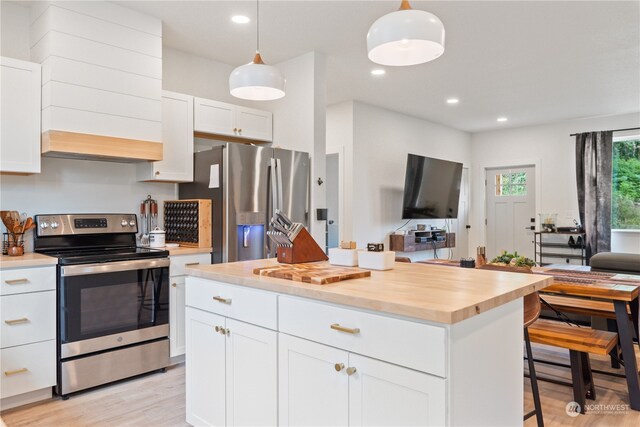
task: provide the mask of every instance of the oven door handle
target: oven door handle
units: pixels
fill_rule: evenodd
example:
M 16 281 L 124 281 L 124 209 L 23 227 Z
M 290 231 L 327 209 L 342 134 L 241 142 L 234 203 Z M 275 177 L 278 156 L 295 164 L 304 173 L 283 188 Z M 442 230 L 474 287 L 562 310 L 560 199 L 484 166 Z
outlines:
M 74 265 L 61 267 L 61 277 L 87 275 L 126 271 L 167 267 L 170 265 L 169 258 L 158 258 L 160 259 L 135 260 L 112 262 L 89 264 Z

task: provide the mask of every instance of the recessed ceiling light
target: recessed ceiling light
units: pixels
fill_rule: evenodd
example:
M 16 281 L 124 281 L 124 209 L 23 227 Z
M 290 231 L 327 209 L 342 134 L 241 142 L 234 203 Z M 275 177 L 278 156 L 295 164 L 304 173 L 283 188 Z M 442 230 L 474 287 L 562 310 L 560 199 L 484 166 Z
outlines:
M 449 104 L 455 104 L 459 103 L 459 99 L 455 98 L 450 98 L 445 101 Z
M 372 75 L 377 76 L 383 75 L 387 72 L 383 69 L 373 69 L 371 72 Z
M 497 122 L 506 122 L 508 120 L 507 117 L 498 117 L 497 120 Z
M 232 16 L 231 20 L 235 23 L 240 24 L 245 24 L 250 22 L 250 18 L 246 16 L 242 15 L 234 15 L 236 16 Z

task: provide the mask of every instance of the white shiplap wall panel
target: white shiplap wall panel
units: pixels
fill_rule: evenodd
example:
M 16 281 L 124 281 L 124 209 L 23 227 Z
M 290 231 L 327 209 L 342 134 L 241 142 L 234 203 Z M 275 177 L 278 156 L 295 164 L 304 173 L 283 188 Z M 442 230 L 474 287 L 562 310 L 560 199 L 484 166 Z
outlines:
M 42 86 L 42 107 L 55 106 L 100 113 L 123 116 L 151 121 L 162 122 L 158 119 L 162 114 L 161 101 L 91 88 L 64 83 L 49 81 Z
M 138 12 L 108 1 L 55 1 L 50 3 L 60 7 L 127 27 L 153 35 L 162 37 L 162 22 L 157 18 Z
M 162 95 L 162 80 L 138 75 L 101 66 L 54 56 L 51 56 L 42 63 L 42 73 L 44 82 L 52 81 L 72 84 L 124 94 L 157 100 Z
M 122 48 L 157 58 L 162 58 L 162 41 L 161 37 L 80 13 L 54 5 L 52 5 L 32 23 L 30 30 L 31 48 L 50 31 L 57 31 L 112 46 Z
M 100 43 L 56 31 L 50 31 L 31 48 L 32 60 L 41 63 L 50 56 L 57 56 L 136 74 L 158 79 L 162 78 L 162 59 L 137 53 L 129 50 Z
M 70 109 L 61 107 L 51 106 L 42 110 L 42 127 L 43 131 L 54 129 L 80 133 L 109 136 L 150 141 L 162 141 L 162 127 L 160 122 L 132 118 L 101 113 Z

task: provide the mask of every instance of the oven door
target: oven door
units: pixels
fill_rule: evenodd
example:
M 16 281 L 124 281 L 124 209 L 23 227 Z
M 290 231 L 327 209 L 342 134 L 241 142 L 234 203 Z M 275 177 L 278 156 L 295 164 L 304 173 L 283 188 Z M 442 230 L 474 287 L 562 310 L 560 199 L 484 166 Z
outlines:
M 61 358 L 70 357 L 155 339 L 168 336 L 169 300 L 169 258 L 160 258 L 91 264 L 61 266 L 58 293 L 59 310 L 58 321 L 59 338 L 61 346 Z

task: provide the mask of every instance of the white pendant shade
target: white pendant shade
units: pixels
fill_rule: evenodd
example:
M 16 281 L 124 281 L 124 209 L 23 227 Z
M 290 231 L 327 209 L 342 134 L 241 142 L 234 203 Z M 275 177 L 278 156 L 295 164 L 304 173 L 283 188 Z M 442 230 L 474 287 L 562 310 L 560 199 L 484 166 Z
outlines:
M 440 57 L 444 52 L 445 32 L 443 24 L 438 17 L 426 11 L 411 9 L 404 9 L 387 14 L 376 20 L 370 28 L 367 37 L 368 56 L 370 60 L 381 65 L 394 66 L 406 66 L 424 63 Z
M 275 67 L 264 64 L 258 53 L 255 60 L 248 64 L 240 66 L 233 70 L 229 78 L 230 92 L 232 96 L 243 99 L 261 101 L 278 99 L 285 96 L 284 88 L 285 81 L 279 70 Z

